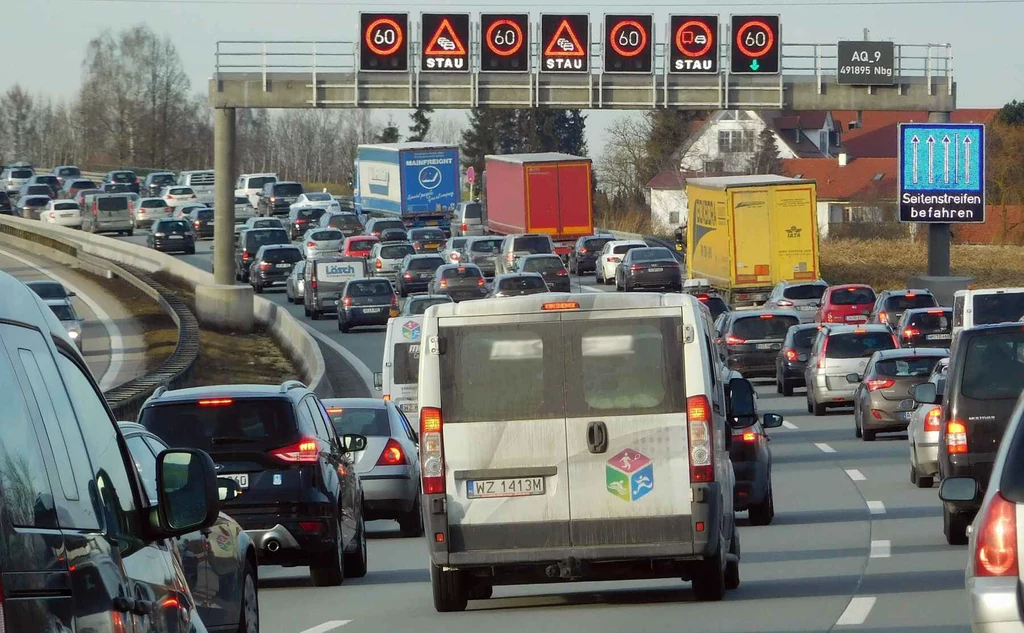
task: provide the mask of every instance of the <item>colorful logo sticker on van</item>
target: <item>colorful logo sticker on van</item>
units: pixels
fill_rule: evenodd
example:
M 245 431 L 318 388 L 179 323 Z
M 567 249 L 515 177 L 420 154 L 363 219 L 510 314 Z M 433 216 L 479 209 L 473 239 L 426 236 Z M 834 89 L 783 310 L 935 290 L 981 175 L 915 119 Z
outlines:
M 654 488 L 653 464 L 650 458 L 632 449 L 627 448 L 608 460 L 606 467 L 606 486 L 610 493 L 626 501 L 636 501 L 650 492 Z
M 410 320 L 403 324 L 402 329 L 402 333 L 404 338 L 411 341 L 416 341 L 420 339 L 421 329 L 421 324 L 414 320 Z

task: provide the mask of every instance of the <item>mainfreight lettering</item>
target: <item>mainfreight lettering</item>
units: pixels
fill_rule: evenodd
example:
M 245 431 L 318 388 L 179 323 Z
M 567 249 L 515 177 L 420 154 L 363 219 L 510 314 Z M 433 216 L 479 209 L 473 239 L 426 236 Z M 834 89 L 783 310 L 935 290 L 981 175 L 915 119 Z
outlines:
M 394 216 L 403 220 L 407 227 L 438 226 L 447 232 L 450 228 L 449 220 L 455 208 L 461 200 L 461 186 L 459 153 L 456 146 L 412 142 L 406 143 L 359 145 L 355 166 L 355 203 L 357 211 L 363 214 Z

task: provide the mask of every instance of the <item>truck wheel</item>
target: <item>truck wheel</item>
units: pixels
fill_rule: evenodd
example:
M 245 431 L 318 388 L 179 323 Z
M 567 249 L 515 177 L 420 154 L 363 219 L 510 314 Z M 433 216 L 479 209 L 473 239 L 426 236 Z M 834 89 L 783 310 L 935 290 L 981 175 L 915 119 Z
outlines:
M 699 601 L 719 601 L 724 597 L 726 586 L 726 572 L 723 563 L 723 556 L 724 544 L 720 544 L 718 553 L 712 557 L 699 561 L 694 568 L 691 581 L 694 593 Z
M 730 547 L 730 554 L 736 557 L 735 561 L 731 560 L 727 561 L 725 572 L 725 583 L 726 589 L 730 590 L 738 588 L 740 584 L 739 561 L 741 555 L 740 536 L 738 529 L 734 529 L 733 538 Z
M 435 610 L 439 612 L 448 612 L 465 611 L 468 600 L 468 592 L 463 574 L 455 570 L 446 571 L 435 565 L 430 564 L 430 573 Z

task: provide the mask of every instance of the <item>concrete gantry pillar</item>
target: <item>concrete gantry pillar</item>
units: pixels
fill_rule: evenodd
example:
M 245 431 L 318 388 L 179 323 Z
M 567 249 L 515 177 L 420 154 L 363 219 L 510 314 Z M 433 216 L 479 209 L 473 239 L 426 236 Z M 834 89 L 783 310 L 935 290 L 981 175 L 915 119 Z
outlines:
M 214 272 L 216 283 L 220 285 L 231 285 L 235 284 L 234 239 L 235 214 L 234 209 L 234 188 L 236 177 L 234 171 L 236 147 L 235 108 L 214 109 L 214 159 L 215 181 L 215 201 Z
M 950 275 L 950 247 L 951 237 L 949 223 L 933 223 L 928 225 L 928 275 L 935 277 L 946 277 Z M 950 112 L 928 112 L 928 119 L 929 123 L 950 123 Z

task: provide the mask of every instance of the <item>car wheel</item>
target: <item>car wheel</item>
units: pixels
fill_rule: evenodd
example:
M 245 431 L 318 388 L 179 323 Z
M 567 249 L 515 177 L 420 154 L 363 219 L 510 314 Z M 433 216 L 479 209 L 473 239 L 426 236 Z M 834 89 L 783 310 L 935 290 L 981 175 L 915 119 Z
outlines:
M 238 633 L 259 633 L 259 610 L 256 574 L 251 563 L 247 561 L 245 565 L 242 587 L 242 601 L 239 620 Z
M 468 600 L 468 593 L 463 572 L 455 570 L 443 570 L 438 566 L 430 564 L 430 573 L 435 610 L 439 612 L 450 612 L 465 611 Z
M 785 379 L 783 379 L 782 386 L 782 394 L 787 397 L 791 397 L 794 393 L 794 389 L 792 385 Z
M 820 404 L 812 400 L 813 408 L 812 412 L 814 416 L 824 416 L 826 413 L 826 405 L 822 403 Z
M 867 442 L 871 442 L 875 441 L 876 437 L 876 431 L 870 431 L 866 429 L 862 429 L 862 437 L 863 441 Z
M 318 309 L 312 308 L 314 309 L 310 309 L 309 314 L 310 318 L 315 321 L 320 319 L 320 312 Z
M 126 235 L 130 237 L 133 236 L 135 230 L 131 229 L 126 232 Z
M 741 555 L 740 538 L 739 530 L 734 528 L 733 538 L 730 547 L 730 560 L 727 561 L 725 572 L 725 587 L 729 590 L 738 588 L 740 584 L 739 561 Z
M 345 571 L 350 578 L 360 578 L 366 575 L 367 571 L 367 548 L 365 532 L 365 521 L 361 514 L 359 521 L 358 530 L 356 537 L 357 546 L 355 551 L 345 555 L 344 562 Z
M 862 432 L 860 423 L 859 418 L 855 416 L 854 420 L 855 424 L 855 438 L 862 438 Z
M 424 529 L 422 518 L 420 501 L 418 497 L 411 510 L 398 519 L 400 525 L 401 535 L 404 537 L 419 537 L 423 535 Z
M 749 520 L 752 525 L 761 526 L 769 525 L 774 517 L 774 509 L 773 490 L 770 479 L 771 476 L 769 472 L 769 477 L 768 488 L 764 498 L 759 504 L 751 506 L 748 511 L 748 516 Z
M 918 480 L 918 475 L 916 465 L 911 461 L 910 468 L 910 482 L 916 484 L 917 484 Z
M 327 556 L 330 560 L 311 565 L 310 569 L 312 582 L 316 586 L 337 586 L 342 584 L 344 580 L 344 556 L 342 538 L 343 534 L 340 523 L 336 523 L 336 529 L 334 551 Z
M 924 476 L 918 475 L 915 483 L 918 488 L 927 489 L 933 487 L 934 480 L 933 476 Z
M 719 547 L 716 555 L 697 562 L 693 570 L 691 581 L 694 593 L 699 601 L 720 601 L 724 596 L 726 587 L 725 568 L 723 564 L 724 542 Z
M 962 545 L 967 544 L 968 540 L 966 531 L 971 522 L 969 516 L 963 513 L 950 510 L 944 506 L 943 511 L 943 524 L 944 534 L 949 545 Z
M 196 254 L 196 250 L 195 246 L 193 246 L 188 249 L 187 248 L 186 254 L 190 255 L 194 255 Z
M 312 315 L 311 314 L 310 310 L 307 305 L 306 307 L 305 304 L 303 308 L 304 312 L 304 316 L 308 318 Z
M 399 284 L 398 291 L 399 296 L 402 298 L 406 298 L 408 295 L 407 291 L 404 285 L 403 284 Z
M 780 374 L 776 373 L 775 386 L 776 384 L 776 390 L 778 394 L 782 394 L 783 390 L 782 387 L 782 383 L 780 380 L 779 375 Z
M 257 294 L 261 294 L 263 293 L 263 289 L 262 285 L 257 282 L 252 284 L 253 286 L 254 292 Z
M 808 389 L 808 394 L 806 402 L 807 413 L 811 413 L 813 412 L 813 408 L 812 401 L 811 399 L 809 390 Z
M 339 322 L 339 330 L 343 333 L 349 333 L 351 330 L 351 326 L 346 322 Z

